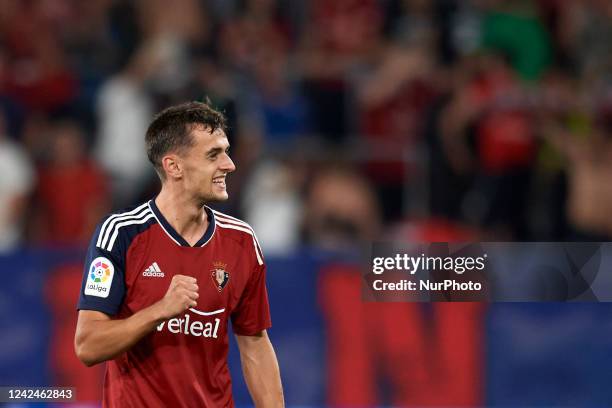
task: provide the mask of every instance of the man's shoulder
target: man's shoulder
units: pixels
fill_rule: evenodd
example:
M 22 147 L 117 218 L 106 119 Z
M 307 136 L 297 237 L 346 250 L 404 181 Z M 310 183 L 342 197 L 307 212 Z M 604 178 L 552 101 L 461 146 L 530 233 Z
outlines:
M 255 232 L 251 226 L 247 222 L 240 219 L 217 210 L 211 209 L 213 213 L 216 225 L 222 228 L 231 230 L 238 231 L 246 237 L 251 237 L 255 236 Z
M 252 243 L 255 255 L 259 264 L 263 264 L 263 257 L 260 245 L 254 230 L 248 223 L 238 218 L 216 210 L 210 209 L 213 213 L 215 222 L 215 226 L 219 228 L 218 231 L 224 234 L 235 236 L 241 241 L 246 242 L 250 245 Z
M 131 239 L 157 221 L 148 201 L 141 204 L 125 208 L 111 213 L 104 217 L 99 224 L 94 235 L 92 244 L 99 248 L 110 252 L 115 250 L 117 246 L 117 241 L 125 245 L 125 238 Z

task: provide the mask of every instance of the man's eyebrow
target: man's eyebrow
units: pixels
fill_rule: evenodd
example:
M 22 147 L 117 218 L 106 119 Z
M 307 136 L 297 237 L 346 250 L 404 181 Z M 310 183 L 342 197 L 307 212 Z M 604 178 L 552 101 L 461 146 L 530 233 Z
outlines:
M 209 155 L 218 154 L 224 151 L 226 151 L 230 148 L 229 144 L 226 148 L 216 147 L 211 148 L 210 150 L 206 152 L 206 155 Z
M 207 150 L 206 155 L 217 154 L 223 151 L 223 149 L 219 147 L 213 147 L 215 148 L 211 148 L 208 152 Z

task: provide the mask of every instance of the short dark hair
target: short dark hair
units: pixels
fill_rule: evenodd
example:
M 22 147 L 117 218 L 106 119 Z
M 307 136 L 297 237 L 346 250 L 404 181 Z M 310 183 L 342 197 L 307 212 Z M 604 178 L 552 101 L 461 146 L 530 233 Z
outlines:
M 161 160 L 164 154 L 174 151 L 178 151 L 193 146 L 192 130 L 197 126 L 202 126 L 207 130 L 214 132 L 219 129 L 226 131 L 226 120 L 223 114 L 210 106 L 210 102 L 199 102 L 193 101 L 169 107 L 158 113 L 149 126 L 145 136 L 146 149 L 148 158 L 163 179 L 165 176 Z

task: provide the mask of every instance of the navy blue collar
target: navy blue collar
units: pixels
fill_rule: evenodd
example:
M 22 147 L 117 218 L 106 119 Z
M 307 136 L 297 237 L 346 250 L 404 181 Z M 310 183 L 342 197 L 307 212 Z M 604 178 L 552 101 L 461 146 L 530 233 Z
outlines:
M 154 199 L 149 201 L 149 205 L 158 221 L 164 230 L 178 245 L 190 247 L 189 243 L 176 231 L 166 219 L 156 205 Z M 206 206 L 203 207 L 207 214 L 209 224 L 204 234 L 196 244 L 194 244 L 194 247 L 204 246 L 209 241 L 213 234 L 215 229 L 215 219 L 212 210 Z

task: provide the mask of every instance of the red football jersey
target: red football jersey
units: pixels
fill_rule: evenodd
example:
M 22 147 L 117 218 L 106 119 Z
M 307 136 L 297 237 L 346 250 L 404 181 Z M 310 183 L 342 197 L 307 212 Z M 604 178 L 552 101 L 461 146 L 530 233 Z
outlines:
M 197 306 L 161 324 L 125 353 L 108 362 L 104 383 L 103 402 L 104 407 L 126 406 L 149 407 L 156 406 L 191 407 L 232 407 L 231 380 L 227 364 L 228 344 L 228 324 L 231 318 L 234 333 L 241 335 L 253 335 L 271 326 L 265 279 L 265 265 L 259 244 L 253 231 L 249 225 L 237 219 L 205 207 L 210 224 L 203 237 L 192 247 L 172 228 L 152 200 L 131 210 L 108 216 L 96 229 L 88 250 L 78 309 L 100 311 L 119 319 L 126 318 L 160 300 L 165 294 L 174 275 L 179 274 L 196 277 L 199 288 L 199 297 Z

